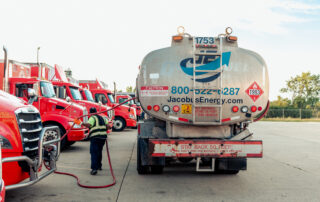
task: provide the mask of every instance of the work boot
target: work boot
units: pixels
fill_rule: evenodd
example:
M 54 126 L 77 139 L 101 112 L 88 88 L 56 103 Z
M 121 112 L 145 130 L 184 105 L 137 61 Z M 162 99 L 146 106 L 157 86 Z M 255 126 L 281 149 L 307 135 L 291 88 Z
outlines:
M 94 170 L 94 169 L 89 173 L 92 175 L 96 175 L 97 174 L 97 170 Z

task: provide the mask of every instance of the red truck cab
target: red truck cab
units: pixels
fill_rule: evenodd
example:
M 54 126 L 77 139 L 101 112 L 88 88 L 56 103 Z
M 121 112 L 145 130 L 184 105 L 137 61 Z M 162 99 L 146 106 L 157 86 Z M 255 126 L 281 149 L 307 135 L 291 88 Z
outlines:
M 10 71 L 15 71 L 18 69 L 30 69 L 30 65 L 19 63 L 15 61 L 9 61 L 9 85 L 8 92 L 26 101 L 30 99 L 28 96 L 28 90 L 33 89 L 38 97 L 33 101 L 32 105 L 36 107 L 39 111 L 41 115 L 42 121 L 44 126 L 58 126 L 61 134 L 65 134 L 66 131 L 70 130 L 66 138 L 62 139 L 61 146 L 63 148 L 74 143 L 75 141 L 79 141 L 85 139 L 88 135 L 88 129 L 80 125 L 76 125 L 71 129 L 74 119 L 80 116 L 85 116 L 81 119 L 86 122 L 88 113 L 85 108 L 76 104 L 69 103 L 64 100 L 57 98 L 54 91 L 53 86 L 49 81 L 41 80 L 37 78 L 25 78 L 15 77 L 19 75 L 11 75 Z M 28 77 L 28 74 L 23 76 Z
M 3 89 L 9 89 L 8 74 L 9 61 L 7 59 L 7 52 L 5 48 L 5 60 L 0 63 L 0 134 L 1 148 L 0 156 L 1 162 L 0 166 L 1 186 L 0 201 L 4 201 L 5 190 L 8 190 L 23 187 L 31 185 L 39 181 L 55 171 L 60 149 L 60 132 L 58 127 L 43 127 L 39 111 L 34 106 L 28 105 L 25 101 L 3 91 Z M 40 171 L 44 162 L 50 169 L 46 171 Z M 31 96 L 31 92 L 28 94 Z
M 138 120 L 140 119 L 142 110 L 141 107 L 135 104 L 134 100 L 131 100 L 127 102 L 126 105 L 131 107 L 135 108 L 137 117 L 137 121 Z M 121 103 L 126 101 L 130 99 L 131 99 L 133 98 L 129 95 L 116 94 L 116 101 L 117 103 Z
M 111 91 L 107 89 L 103 88 L 103 86 L 97 81 L 80 80 L 78 84 L 84 88 L 88 88 L 92 94 L 94 99 L 96 103 L 102 102 L 102 104 L 112 107 L 113 107 L 119 104 L 115 102 Z M 114 109 L 115 114 L 115 118 L 113 124 L 113 130 L 116 131 L 120 131 L 124 130 L 124 128 L 128 127 L 135 128 L 137 125 L 136 117 L 136 113 L 134 108 L 127 106 L 123 105 Z

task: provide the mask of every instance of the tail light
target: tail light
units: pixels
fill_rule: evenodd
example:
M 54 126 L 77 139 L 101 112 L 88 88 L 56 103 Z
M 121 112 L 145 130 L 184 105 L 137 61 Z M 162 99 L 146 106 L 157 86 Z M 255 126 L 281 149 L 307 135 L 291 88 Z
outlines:
M 258 108 L 258 111 L 262 111 L 262 107 L 260 105 Z
M 255 106 L 251 106 L 251 112 L 256 112 L 257 111 L 257 107 Z
M 160 110 L 160 106 L 158 105 L 154 105 L 153 108 L 154 111 L 158 112 Z
M 152 110 L 152 106 L 150 105 L 148 105 L 147 108 L 147 110 L 150 110 L 148 111 Z
M 239 111 L 239 107 L 237 106 L 233 106 L 232 108 L 232 112 L 234 112 L 234 113 Z
M 138 122 L 138 128 L 137 126 L 138 134 L 139 136 L 140 134 L 140 129 L 141 131 L 140 126 L 140 124 Z
M 174 113 L 175 112 L 179 112 L 180 108 L 178 105 L 175 105 L 173 108 Z

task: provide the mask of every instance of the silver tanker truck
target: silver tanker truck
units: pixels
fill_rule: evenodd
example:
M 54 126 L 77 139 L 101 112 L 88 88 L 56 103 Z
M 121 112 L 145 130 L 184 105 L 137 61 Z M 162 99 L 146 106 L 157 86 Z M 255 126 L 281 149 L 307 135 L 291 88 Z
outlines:
M 143 59 L 137 79 L 137 96 L 144 111 L 148 114 L 148 118 L 138 125 L 137 169 L 139 174 L 154 173 L 162 173 L 166 163 L 173 159 L 185 162 L 196 160 L 196 171 L 212 171 L 220 173 L 235 174 L 242 170 L 246 170 L 247 164 L 247 158 L 262 158 L 262 140 L 252 140 L 252 133 L 248 129 L 249 124 L 261 118 L 267 112 L 269 104 L 268 98 L 269 90 L 269 84 L 267 67 L 262 57 L 255 52 L 238 47 L 237 37 L 231 36 L 232 30 L 229 26 L 225 34 L 221 34 L 217 37 L 195 37 L 185 33 L 183 27 L 178 27 L 178 35 L 172 37 L 171 47 L 159 49 L 151 52 Z

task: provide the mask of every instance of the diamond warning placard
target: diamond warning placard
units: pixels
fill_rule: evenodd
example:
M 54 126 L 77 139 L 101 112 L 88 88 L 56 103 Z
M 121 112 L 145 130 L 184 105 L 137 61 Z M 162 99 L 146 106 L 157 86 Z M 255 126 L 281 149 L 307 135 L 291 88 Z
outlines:
M 250 85 L 248 89 L 245 91 L 254 102 L 261 96 L 264 92 L 256 82 L 254 82 L 254 83 Z

